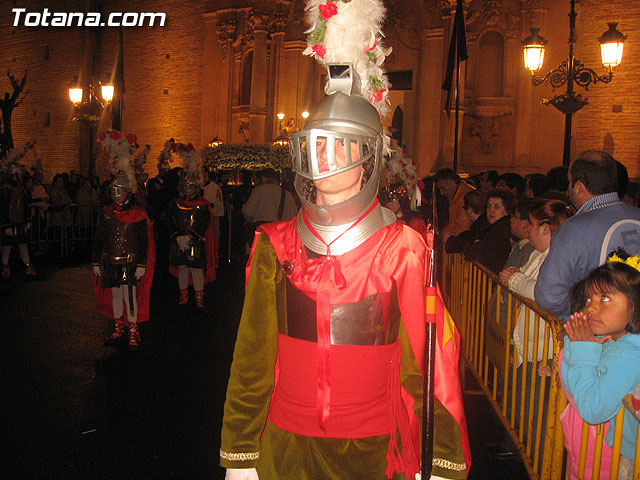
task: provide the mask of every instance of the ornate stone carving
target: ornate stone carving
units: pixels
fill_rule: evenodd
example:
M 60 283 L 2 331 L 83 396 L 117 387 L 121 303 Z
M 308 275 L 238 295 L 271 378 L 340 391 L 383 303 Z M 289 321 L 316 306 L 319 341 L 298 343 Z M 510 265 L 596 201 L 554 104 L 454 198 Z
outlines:
M 522 0 L 523 9 L 534 9 L 545 8 L 545 0 Z
M 493 25 L 497 24 L 500 19 L 502 11 L 502 2 L 499 0 L 484 0 L 483 9 L 483 15 L 485 22 L 489 25 Z
M 257 31 L 269 32 L 273 30 L 274 26 L 275 19 L 273 14 L 269 13 L 262 12 L 254 10 L 247 18 L 247 29 L 248 33 L 253 33 Z
M 456 6 L 457 4 L 457 0 L 440 0 L 440 7 L 443 13 L 446 14 L 450 12 L 451 14 L 455 13 Z M 471 4 L 471 0 L 463 0 L 463 7 L 466 12 Z
M 484 154 L 491 154 L 493 147 L 493 143 L 492 139 L 498 135 L 498 127 L 494 118 L 484 118 L 470 117 L 470 137 L 478 136 L 481 143 L 481 152 Z
M 390 46 L 393 40 L 397 41 L 405 47 L 414 50 L 419 49 L 419 26 L 418 21 L 420 13 L 416 11 L 413 2 L 400 2 L 398 3 L 389 5 L 386 26 L 389 31 L 394 33 L 387 36 L 386 46 Z M 387 62 L 392 61 L 388 57 Z
M 219 21 L 217 28 L 218 41 L 220 45 L 220 56 L 222 60 L 226 60 L 227 56 L 229 52 L 229 44 L 234 40 L 237 26 L 237 22 L 233 19 Z
M 270 32 L 272 34 L 277 33 L 281 33 L 285 31 L 288 23 L 287 15 L 283 12 L 279 12 L 274 16 L 272 24 L 272 28 Z
M 250 133 L 250 129 L 249 122 L 247 121 L 242 120 L 240 124 L 238 129 L 238 133 L 245 143 L 249 142 Z

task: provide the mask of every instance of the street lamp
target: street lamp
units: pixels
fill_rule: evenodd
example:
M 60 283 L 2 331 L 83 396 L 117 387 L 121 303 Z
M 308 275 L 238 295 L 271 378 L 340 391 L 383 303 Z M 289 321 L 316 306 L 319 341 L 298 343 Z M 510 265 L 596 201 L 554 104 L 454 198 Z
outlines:
M 69 88 L 69 98 L 74 106 L 74 114 L 73 121 L 81 122 L 88 126 L 89 130 L 89 155 L 88 174 L 90 179 L 94 175 L 95 169 L 95 154 L 94 150 L 95 138 L 95 128 L 99 122 L 102 110 L 110 104 L 113 98 L 114 92 L 114 86 L 111 84 L 100 84 L 100 98 L 95 94 L 93 82 L 89 82 L 88 99 L 83 102 L 83 96 L 84 92 L 83 88 L 77 85 Z
M 274 139 L 273 144 L 275 146 L 284 146 L 288 145 L 288 136 L 289 132 L 287 127 L 284 125 L 284 121 L 285 113 L 280 112 L 280 113 L 275 114 L 279 121 L 278 136 Z
M 571 9 L 569 15 L 570 22 L 569 53 L 568 58 L 543 76 L 536 75 L 542 66 L 547 41 L 538 34 L 539 29 L 531 28 L 531 35 L 522 40 L 523 46 L 525 68 L 530 72 L 533 86 L 543 85 L 551 85 L 553 90 L 566 84 L 566 92 L 542 101 L 544 105 L 552 105 L 565 115 L 564 147 L 563 152 L 563 165 L 568 166 L 570 162 L 571 132 L 572 115 L 588 103 L 582 95 L 574 93 L 574 84 L 583 87 L 587 90 L 592 83 L 609 83 L 613 76 L 612 69 L 621 63 L 623 47 L 626 36 L 617 30 L 617 23 L 608 23 L 609 29 L 600 38 L 602 63 L 609 71 L 600 76 L 592 69 L 587 67 L 574 57 L 575 31 L 575 19 L 577 15 L 575 8 L 575 0 L 571 0 Z

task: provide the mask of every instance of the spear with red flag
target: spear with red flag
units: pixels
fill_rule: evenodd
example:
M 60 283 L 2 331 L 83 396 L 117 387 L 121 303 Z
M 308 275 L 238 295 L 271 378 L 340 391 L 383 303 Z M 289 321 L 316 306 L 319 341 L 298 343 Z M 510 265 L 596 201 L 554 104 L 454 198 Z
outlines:
M 426 334 L 424 354 L 423 399 L 422 434 L 421 465 L 422 465 L 421 478 L 426 480 L 431 477 L 433 458 L 433 446 L 434 434 L 433 430 L 434 420 L 434 385 L 435 363 L 436 321 L 437 292 L 435 271 L 436 267 L 434 241 L 436 230 L 436 185 L 434 181 L 432 188 L 432 222 L 430 235 L 427 236 L 427 246 L 429 250 L 429 278 L 426 290 Z

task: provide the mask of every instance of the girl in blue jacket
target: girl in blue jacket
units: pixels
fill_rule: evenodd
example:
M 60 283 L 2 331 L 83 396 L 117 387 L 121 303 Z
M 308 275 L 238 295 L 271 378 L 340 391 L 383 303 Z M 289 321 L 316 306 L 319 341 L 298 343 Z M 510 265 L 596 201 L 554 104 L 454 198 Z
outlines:
M 629 257 L 624 251 L 610 256 L 607 263 L 595 269 L 572 289 L 572 305 L 576 307 L 570 320 L 565 326 L 564 353 L 560 370 L 562 383 L 570 399 L 569 409 L 575 406 L 581 418 L 591 424 L 610 422 L 605 441 L 610 447 L 613 443 L 614 419 L 621 406 L 623 398 L 633 392 L 635 386 L 640 383 L 640 257 Z M 627 411 L 624 418 L 619 478 L 631 478 L 637 438 L 638 421 Z M 579 442 L 571 442 L 578 425 L 572 425 L 568 418 L 563 418 L 563 427 L 568 454 L 570 478 L 577 472 L 577 461 L 579 457 Z M 600 478 L 608 478 L 609 471 L 602 471 Z M 566 410 L 562 417 L 571 417 Z

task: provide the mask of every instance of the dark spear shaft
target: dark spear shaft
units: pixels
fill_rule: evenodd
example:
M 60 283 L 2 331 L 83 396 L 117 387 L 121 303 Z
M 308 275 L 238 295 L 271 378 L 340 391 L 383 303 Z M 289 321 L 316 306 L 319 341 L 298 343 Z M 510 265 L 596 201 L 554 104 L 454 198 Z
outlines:
M 422 447 L 421 451 L 422 479 L 427 480 L 431 477 L 433 457 L 434 392 L 435 349 L 436 333 L 436 325 L 435 321 L 437 296 L 435 269 L 435 253 L 436 193 L 434 184 L 432 190 L 432 204 L 433 210 L 432 227 L 434 236 L 429 255 L 429 284 L 427 288 L 426 303 L 426 334 L 424 356 L 423 401 L 422 434 Z

